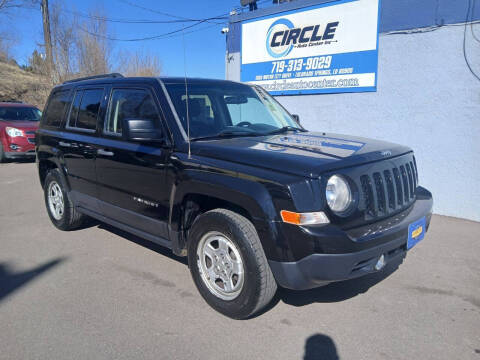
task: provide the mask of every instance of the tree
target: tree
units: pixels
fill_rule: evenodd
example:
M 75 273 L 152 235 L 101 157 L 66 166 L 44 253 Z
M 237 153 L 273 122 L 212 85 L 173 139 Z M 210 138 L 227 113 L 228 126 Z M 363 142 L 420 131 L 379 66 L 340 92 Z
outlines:
M 2 61 L 6 62 L 11 60 L 12 59 L 11 54 L 12 47 L 13 47 L 16 41 L 13 37 L 8 35 L 6 32 L 2 32 L 1 34 L 0 32 L 0 61 Z
M 111 66 L 111 59 L 112 47 L 111 42 L 107 39 L 108 31 L 108 27 L 104 17 L 99 10 L 89 14 L 90 18 L 78 26 L 82 29 L 78 34 L 76 44 L 78 60 L 78 69 L 80 74 L 87 76 L 107 73 L 110 72 Z
M 114 69 L 128 76 L 159 76 L 162 69 L 161 63 L 158 57 L 142 50 L 134 52 L 118 51 L 114 49 L 113 42 L 109 40 L 110 35 L 106 18 L 103 11 L 98 9 L 89 13 L 81 22 L 78 13 L 65 10 L 65 3 L 60 1 L 53 1 L 48 10 L 48 0 L 0 0 L 0 10 L 15 7 L 21 7 L 26 4 L 41 5 L 44 24 L 45 43 L 41 45 L 41 49 L 35 50 L 29 59 L 25 70 L 48 76 L 52 83 L 58 83 L 75 77 L 86 76 L 108 73 Z M 11 42 L 7 41 L 7 37 L 0 33 L 0 58 L 10 59 Z M 49 55 L 49 45 L 51 49 L 51 55 Z
M 18 35 L 13 34 L 13 31 L 10 30 L 8 33 L 4 31 L 0 33 L 0 61 L 11 61 L 15 62 L 11 56 L 11 50 L 14 45 L 18 39 Z M 38 0 L 0 0 L 0 15 L 9 17 L 9 10 L 16 8 L 24 7 L 28 7 L 29 4 L 32 5 Z M 0 19 L 0 24 L 5 20 Z
M 34 51 L 28 60 L 28 65 L 27 70 L 31 71 L 38 74 L 46 74 L 47 65 L 45 60 L 45 56 L 41 54 L 36 50 L 34 50 Z
M 44 44 L 46 52 L 46 58 L 47 66 L 48 73 L 53 80 L 54 78 L 53 69 L 54 71 L 53 58 L 52 43 L 50 23 L 49 14 L 48 0 L 41 0 L 41 7 L 43 27 L 44 40 Z
M 62 3 L 55 2 L 53 5 L 50 18 L 51 19 L 52 47 L 55 77 L 59 83 L 71 78 L 77 72 L 76 49 L 77 34 L 76 25 L 77 21 L 75 17 L 72 19 L 64 17 Z
M 124 53 L 120 56 L 121 62 L 119 66 L 119 71 L 128 76 L 159 76 L 161 73 L 161 64 L 159 58 L 156 56 L 142 51 L 138 51 L 134 53 Z
M 9 10 L 9 9 L 21 7 L 25 5 L 26 1 L 20 0 L 0 0 L 0 12 L 4 12 Z

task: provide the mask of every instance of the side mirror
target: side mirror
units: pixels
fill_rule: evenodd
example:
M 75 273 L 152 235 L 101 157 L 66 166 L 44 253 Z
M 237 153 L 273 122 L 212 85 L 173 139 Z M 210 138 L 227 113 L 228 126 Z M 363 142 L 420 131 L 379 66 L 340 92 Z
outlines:
M 290 115 L 292 116 L 292 117 L 297 123 L 298 124 L 300 125 L 300 120 L 299 115 L 295 114 Z
M 124 132 L 128 140 L 132 140 L 142 142 L 164 142 L 164 137 L 161 130 L 156 125 L 154 121 L 147 119 L 124 119 Z

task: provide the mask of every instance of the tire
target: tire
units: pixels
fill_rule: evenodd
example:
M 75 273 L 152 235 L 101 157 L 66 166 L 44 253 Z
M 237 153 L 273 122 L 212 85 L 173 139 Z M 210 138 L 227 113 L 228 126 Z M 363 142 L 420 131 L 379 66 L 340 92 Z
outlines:
M 54 226 L 63 231 L 68 231 L 76 229 L 82 225 L 86 217 L 85 215 L 77 211 L 68 195 L 66 184 L 62 175 L 58 169 L 51 169 L 46 176 L 44 184 L 44 197 L 48 215 Z M 57 199 L 61 197 L 63 204 L 63 211 L 55 212 L 49 200 L 49 195 L 54 193 L 55 189 L 56 189 L 58 195 Z M 56 205 L 59 205 L 58 201 Z
M 4 152 L 3 145 L 0 140 L 0 163 L 2 163 L 6 161 L 6 158 Z
M 202 214 L 195 220 L 188 237 L 188 259 L 190 271 L 195 284 L 202 296 L 210 306 L 219 312 L 233 319 L 244 319 L 250 317 L 270 303 L 278 288 L 270 268 L 256 230 L 252 223 L 244 217 L 234 212 L 224 209 L 215 209 Z M 234 291 L 228 292 L 228 285 L 217 277 L 222 275 L 215 274 L 216 268 L 215 264 L 220 264 L 220 269 L 225 268 L 228 273 L 224 275 Z M 215 262 L 201 250 L 211 245 L 206 251 L 218 256 L 220 262 Z M 228 256 L 220 253 L 226 248 L 219 243 L 226 244 Z M 240 275 L 235 274 L 235 269 L 243 268 L 243 273 L 237 271 Z M 222 259 L 226 261 L 227 265 L 221 265 Z M 208 279 L 217 278 L 213 283 Z M 214 248 L 218 243 L 218 249 Z M 214 283 L 219 283 L 216 287 Z M 239 263 L 243 265 L 239 267 Z

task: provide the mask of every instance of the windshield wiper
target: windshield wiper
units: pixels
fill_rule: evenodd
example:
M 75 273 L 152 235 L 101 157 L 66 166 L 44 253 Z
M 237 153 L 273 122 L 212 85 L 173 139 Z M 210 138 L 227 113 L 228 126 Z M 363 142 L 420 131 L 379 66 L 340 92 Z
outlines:
M 238 137 L 255 136 L 264 135 L 262 134 L 257 132 L 243 131 L 233 131 L 229 130 L 227 131 L 223 131 L 214 135 L 210 135 L 206 136 L 192 138 L 191 141 L 204 140 L 215 139 L 233 137 Z
M 306 132 L 307 130 L 300 128 L 292 126 L 284 126 L 284 127 L 271 131 L 265 134 L 268 135 L 284 133 L 288 131 L 295 131 Z

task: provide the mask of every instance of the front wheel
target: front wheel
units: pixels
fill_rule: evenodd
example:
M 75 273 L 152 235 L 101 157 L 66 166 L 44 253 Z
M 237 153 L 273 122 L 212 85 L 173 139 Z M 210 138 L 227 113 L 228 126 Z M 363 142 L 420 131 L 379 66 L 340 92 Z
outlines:
M 230 318 L 239 319 L 247 318 L 260 310 L 270 302 L 276 292 L 277 286 L 269 266 L 255 228 L 249 220 L 234 212 L 224 209 L 215 209 L 199 216 L 194 223 L 189 234 L 188 256 L 190 269 L 194 282 L 202 296 L 210 306 Z

